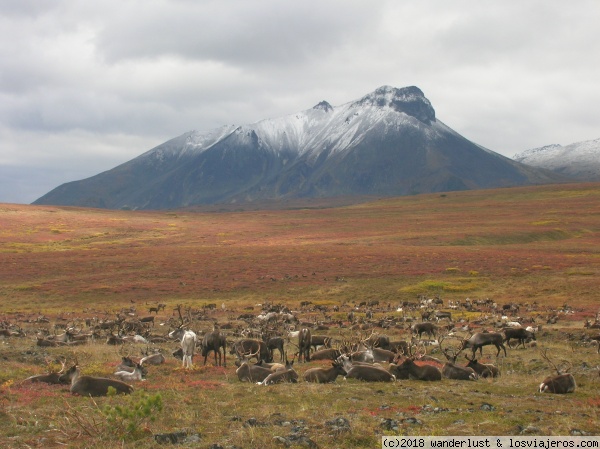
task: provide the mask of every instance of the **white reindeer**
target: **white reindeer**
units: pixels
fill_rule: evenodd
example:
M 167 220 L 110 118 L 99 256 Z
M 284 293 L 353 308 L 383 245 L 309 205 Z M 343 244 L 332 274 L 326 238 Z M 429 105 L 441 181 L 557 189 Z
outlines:
M 182 368 L 193 368 L 192 360 L 197 340 L 197 336 L 192 330 L 188 330 L 183 333 L 181 342 L 181 346 L 183 353 L 183 361 Z
M 133 372 L 123 370 L 117 371 L 113 374 L 122 381 L 125 382 L 141 381 L 144 380 L 144 369 L 141 364 L 136 364 Z

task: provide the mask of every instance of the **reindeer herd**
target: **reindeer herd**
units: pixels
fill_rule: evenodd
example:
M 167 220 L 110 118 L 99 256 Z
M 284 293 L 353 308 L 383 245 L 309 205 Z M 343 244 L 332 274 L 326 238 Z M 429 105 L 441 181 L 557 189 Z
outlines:
M 28 377 L 24 382 L 40 382 L 70 385 L 70 393 L 88 396 L 100 396 L 108 394 L 113 388 L 116 393 L 130 394 L 133 390 L 131 384 L 146 380 L 149 366 L 163 364 L 171 357 L 180 358 L 183 371 L 193 369 L 195 353 L 201 354 L 205 366 L 212 351 L 214 358 L 213 365 L 227 368 L 227 354 L 234 358 L 235 373 L 239 381 L 267 385 L 286 382 L 295 383 L 302 377 L 303 381 L 314 383 L 332 383 L 340 377 L 368 382 L 391 382 L 406 380 L 440 382 L 444 379 L 474 381 L 481 379 L 497 379 L 501 374 L 498 365 L 477 361 L 477 352 L 482 358 L 484 346 L 494 346 L 496 361 L 508 357 L 506 345 L 511 349 L 534 347 L 537 342 L 535 329 L 512 325 L 504 326 L 498 331 L 479 326 L 479 331 L 473 332 L 474 323 L 455 323 L 444 313 L 423 314 L 424 321 L 408 325 L 409 333 L 405 340 L 392 340 L 386 333 L 373 330 L 369 333 L 352 321 L 357 314 L 348 313 L 351 327 L 332 333 L 330 327 L 300 321 L 296 314 L 283 307 L 255 318 L 246 313 L 247 326 L 231 331 L 225 322 L 221 327 L 212 319 L 212 330 L 202 332 L 192 319 L 185 320 L 180 305 L 174 309 L 179 315 L 179 323 L 163 337 L 122 335 L 121 330 L 116 336 L 111 329 L 105 343 L 125 346 L 127 342 L 151 345 L 153 341 L 162 343 L 177 342 L 179 347 L 168 356 L 158 351 L 151 353 L 147 350 L 139 361 L 125 355 L 113 374 L 113 378 L 82 375 L 77 360 L 70 368 L 66 369 L 66 359 L 61 360 L 61 371 Z M 576 381 L 565 367 L 560 368 L 552 362 L 546 350 L 540 350 L 542 357 L 557 373 L 542 380 L 538 392 L 562 394 L 575 392 Z M 308 366 L 300 377 L 294 364 L 308 364 L 318 362 L 318 366 Z M 65 342 L 74 341 L 75 331 L 67 329 L 64 334 Z M 24 336 L 24 332 L 20 329 L 5 332 L 12 337 Z M 53 341 L 47 337 L 38 337 L 37 344 L 41 347 L 40 340 Z M 160 312 L 165 307 L 157 307 L 152 312 Z M 518 341 L 514 348 L 510 342 L 514 340 Z M 430 315 L 437 322 L 427 321 Z M 460 362 L 463 353 L 465 361 Z

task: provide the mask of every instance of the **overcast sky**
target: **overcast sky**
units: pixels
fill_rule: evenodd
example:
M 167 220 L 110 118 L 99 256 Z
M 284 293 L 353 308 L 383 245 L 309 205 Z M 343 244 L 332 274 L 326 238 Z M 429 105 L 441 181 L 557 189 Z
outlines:
M 291 1 L 279 0 L 0 0 L 0 202 L 30 203 L 61 183 L 82 179 L 117 166 L 170 139 L 191 130 L 205 131 L 227 124 L 246 124 L 307 109 L 324 99 L 335 106 L 355 100 L 381 86 L 418 86 L 433 104 L 437 118 L 473 142 L 510 157 L 523 150 L 553 143 L 566 144 L 600 138 L 600 2 L 596 0 L 538 0 L 511 1 L 451 0 L 388 1 L 318 0 Z

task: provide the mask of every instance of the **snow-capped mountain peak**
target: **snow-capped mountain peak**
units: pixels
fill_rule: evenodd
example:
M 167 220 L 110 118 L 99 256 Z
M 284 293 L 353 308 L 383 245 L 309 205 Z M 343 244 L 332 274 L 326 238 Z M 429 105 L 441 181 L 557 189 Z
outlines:
M 571 144 L 564 146 L 557 144 L 553 144 L 537 148 L 530 149 L 514 155 L 513 159 L 519 162 L 536 167 L 544 168 L 583 181 L 593 181 L 600 180 L 600 138 L 594 140 L 584 141 Z
M 290 198 L 349 196 L 384 196 L 521 185 L 549 181 L 559 177 L 519 164 L 469 141 L 436 119 L 435 111 L 421 90 L 413 86 L 401 88 L 383 86 L 359 99 L 335 107 L 323 100 L 312 108 L 281 117 L 266 119 L 248 125 L 227 125 L 205 133 L 192 131 L 170 140 L 126 163 L 88 179 L 61 185 L 38 200 L 35 204 L 58 204 L 113 208 L 154 209 L 184 207 L 198 204 L 235 203 Z

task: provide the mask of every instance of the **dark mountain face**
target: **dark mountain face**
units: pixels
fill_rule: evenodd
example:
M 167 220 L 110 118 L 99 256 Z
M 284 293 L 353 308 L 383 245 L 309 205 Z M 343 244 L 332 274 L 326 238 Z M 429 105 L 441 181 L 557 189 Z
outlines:
M 324 101 L 309 110 L 281 118 L 262 121 L 252 125 L 220 128 L 205 134 L 190 132 L 169 141 L 126 163 L 90 178 L 61 185 L 33 203 L 107 208 L 168 209 L 195 205 L 300 198 L 320 198 L 361 195 L 392 196 L 420 193 L 513 186 L 561 181 L 557 175 L 529 167 L 482 148 L 459 135 L 436 119 L 434 108 L 417 87 L 409 87 L 400 89 L 384 86 L 356 101 L 335 107 Z

